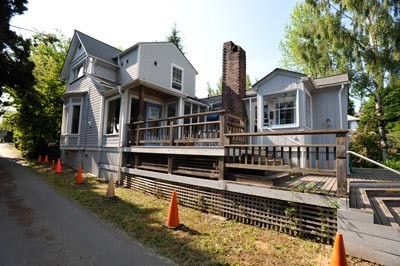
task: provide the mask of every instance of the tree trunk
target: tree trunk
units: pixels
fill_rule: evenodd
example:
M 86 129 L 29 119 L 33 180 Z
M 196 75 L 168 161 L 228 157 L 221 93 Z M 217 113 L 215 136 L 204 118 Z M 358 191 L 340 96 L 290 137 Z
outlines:
M 382 159 L 385 160 L 388 158 L 388 152 L 387 135 L 386 124 L 383 118 L 382 101 L 381 97 L 379 94 L 375 94 L 374 100 L 375 102 L 375 110 L 377 119 L 379 136 L 380 138 L 380 144 L 382 152 Z

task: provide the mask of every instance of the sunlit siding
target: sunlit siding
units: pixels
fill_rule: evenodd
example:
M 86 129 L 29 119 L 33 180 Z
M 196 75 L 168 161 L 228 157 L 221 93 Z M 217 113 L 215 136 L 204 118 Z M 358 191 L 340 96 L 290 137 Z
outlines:
M 122 56 L 120 59 L 121 65 L 120 70 L 119 68 L 118 79 L 119 83 L 124 84 L 134 80 L 137 79 L 138 75 L 138 50 L 134 49 L 127 54 Z
M 286 91 L 290 91 L 302 88 L 303 86 L 301 82 L 301 78 L 299 77 L 294 77 L 282 74 L 277 74 L 265 82 L 258 86 L 258 95 L 264 95 L 277 93 L 281 93 Z
M 103 64 L 98 61 L 97 61 L 93 70 L 93 74 L 100 77 L 104 78 L 111 81 L 116 81 L 116 68 L 105 64 Z
M 66 92 L 81 91 L 89 90 L 88 89 L 89 87 L 92 83 L 91 79 L 89 77 L 85 76 L 84 76 L 72 82 L 68 82 L 67 80 L 67 87 Z
M 99 133 L 102 125 L 101 120 L 102 101 L 102 97 L 99 93 L 99 89 L 96 85 L 92 83 L 89 88 L 88 93 L 84 97 L 83 102 L 82 113 L 81 136 L 80 146 L 90 147 L 98 146 L 99 138 Z
M 148 82 L 173 91 L 180 91 L 171 88 L 172 64 L 176 65 L 183 68 L 183 87 L 181 91 L 183 93 L 193 97 L 195 96 L 195 78 L 196 74 L 195 71 L 179 50 L 171 43 L 148 43 L 140 45 L 140 68 L 139 72 L 140 78 Z

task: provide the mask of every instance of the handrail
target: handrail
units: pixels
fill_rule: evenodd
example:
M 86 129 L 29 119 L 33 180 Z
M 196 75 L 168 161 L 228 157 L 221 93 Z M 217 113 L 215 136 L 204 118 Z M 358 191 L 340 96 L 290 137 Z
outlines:
M 365 160 L 374 164 L 385 169 L 395 173 L 399 175 L 400 175 L 400 172 L 395 170 L 380 163 L 368 158 L 364 156 L 359 154 L 352 151 L 346 151 L 346 153 L 353 155 Z
M 131 125 L 135 125 L 139 124 L 148 123 L 158 122 L 175 120 L 178 119 L 195 117 L 202 116 L 210 115 L 215 114 L 220 114 L 225 112 L 225 110 L 217 110 L 219 111 L 203 112 L 199 112 L 199 113 L 183 115 L 179 116 L 164 118 L 152 120 L 143 121 L 139 121 L 131 123 Z
M 300 145 L 300 142 L 293 140 L 285 136 L 281 136 L 284 138 L 289 141 L 294 143 Z M 270 128 L 267 128 L 267 130 L 269 130 L 271 132 L 276 132 L 276 131 Z
M 290 131 L 286 130 L 284 131 L 263 132 L 251 133 L 235 133 L 225 134 L 226 137 L 248 136 L 272 136 L 291 135 L 304 135 L 325 134 L 344 134 L 348 133 L 348 130 L 314 130 L 294 131 Z

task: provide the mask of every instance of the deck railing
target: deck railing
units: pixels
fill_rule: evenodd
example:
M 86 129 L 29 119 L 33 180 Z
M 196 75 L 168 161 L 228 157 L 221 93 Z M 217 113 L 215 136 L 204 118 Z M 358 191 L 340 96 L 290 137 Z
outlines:
M 282 131 L 232 134 L 225 134 L 226 141 L 225 146 L 225 167 L 229 168 L 259 170 L 286 171 L 300 173 L 326 175 L 332 175 L 337 177 L 338 190 L 338 194 L 346 194 L 347 189 L 346 172 L 346 136 L 347 130 L 311 130 L 309 131 Z M 312 144 L 295 145 L 291 142 L 286 145 L 284 140 L 277 139 L 283 136 L 292 136 L 303 137 L 313 135 L 325 136 L 334 135 L 335 139 L 331 143 L 323 144 Z M 258 144 L 236 144 L 239 143 L 250 143 L 256 136 Z M 315 141 L 309 141 L 311 143 Z
M 220 146 L 223 146 L 225 140 L 223 136 L 227 133 L 240 133 L 244 132 L 244 126 L 239 117 L 228 113 L 223 110 L 218 111 L 207 112 L 177 116 L 168 118 L 130 123 L 128 144 L 133 146 L 148 145 L 176 146 L 183 145 Z

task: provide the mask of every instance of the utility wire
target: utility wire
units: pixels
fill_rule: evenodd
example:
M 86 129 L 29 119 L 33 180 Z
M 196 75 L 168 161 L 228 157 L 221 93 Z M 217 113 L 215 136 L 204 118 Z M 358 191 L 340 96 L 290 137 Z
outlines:
M 42 34 L 43 33 L 38 31 L 25 28 L 13 25 L 10 24 L 10 27 L 12 27 L 23 30 L 38 34 Z

